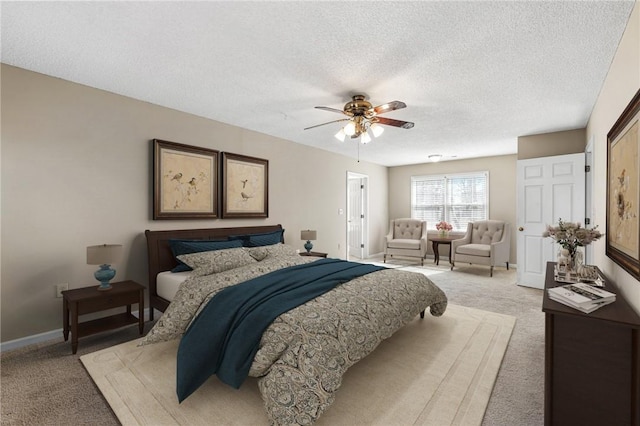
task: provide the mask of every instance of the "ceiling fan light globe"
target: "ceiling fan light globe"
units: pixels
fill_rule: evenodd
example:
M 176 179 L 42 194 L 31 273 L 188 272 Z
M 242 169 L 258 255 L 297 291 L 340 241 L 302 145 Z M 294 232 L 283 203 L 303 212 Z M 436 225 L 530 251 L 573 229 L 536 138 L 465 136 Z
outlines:
M 361 139 L 361 143 L 364 144 L 369 144 L 367 143 L 371 142 L 371 138 L 368 133 L 366 133 L 366 132 L 362 134 Z
M 346 135 L 342 128 L 333 136 L 341 142 L 344 142 Z
M 355 134 L 356 130 L 356 124 L 352 121 L 350 121 L 343 129 L 344 133 L 349 136 L 353 136 Z
M 370 129 L 375 137 L 379 137 L 384 131 L 384 127 L 376 123 L 373 123 L 370 128 Z

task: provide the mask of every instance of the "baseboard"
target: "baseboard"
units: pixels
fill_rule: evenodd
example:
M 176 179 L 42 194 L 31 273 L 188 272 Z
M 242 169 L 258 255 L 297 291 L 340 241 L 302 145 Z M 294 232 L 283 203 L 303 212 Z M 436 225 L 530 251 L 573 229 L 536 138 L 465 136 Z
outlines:
M 383 255 L 384 257 L 384 252 L 380 252 L 372 255 L 370 255 L 368 259 L 372 259 L 373 258 L 377 260 L 382 261 Z M 429 259 L 433 260 L 435 258 L 433 253 L 431 252 L 430 252 L 426 254 L 425 259 Z M 440 257 L 443 262 L 448 262 L 449 260 L 447 255 L 441 255 Z M 517 269 L 517 264 L 513 263 L 509 263 L 509 269 Z M 505 264 L 499 264 L 495 266 L 498 267 L 503 267 L 507 268 Z M 381 259 L 376 259 L 379 257 Z M 402 256 L 399 257 L 402 258 Z
M 55 339 L 60 337 L 62 333 L 62 328 L 50 331 L 5 342 L 0 343 L 0 352 L 3 352 L 18 349 L 30 345 L 39 343 L 44 342 Z
M 63 330 L 60 328 L 55 330 L 54 330 L 5 342 L 0 343 L 0 353 L 3 352 L 18 349 L 29 345 L 46 342 L 52 340 L 59 338 L 62 334 Z M 144 310 L 146 321 L 149 317 L 149 308 Z M 155 319 L 162 313 L 156 312 Z M 137 316 L 137 312 L 135 310 L 131 315 Z

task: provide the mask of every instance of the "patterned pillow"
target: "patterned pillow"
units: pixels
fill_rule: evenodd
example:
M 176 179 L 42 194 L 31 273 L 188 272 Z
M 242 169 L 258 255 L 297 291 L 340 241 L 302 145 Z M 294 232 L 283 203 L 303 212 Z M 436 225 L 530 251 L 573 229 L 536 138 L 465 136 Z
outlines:
M 259 247 L 250 247 L 246 248 L 247 252 L 257 261 L 261 261 L 267 258 L 295 256 L 299 255 L 298 251 L 295 247 L 285 244 L 279 243 L 271 245 Z
M 258 262 L 243 247 L 227 249 L 187 254 L 178 256 L 178 259 L 194 269 L 194 273 L 201 275 L 207 275 L 241 267 L 253 263 Z
M 224 240 L 220 241 L 212 240 L 191 240 L 169 239 L 169 245 L 174 255 L 178 261 L 178 265 L 171 270 L 171 272 L 180 272 L 193 270 L 178 258 L 178 256 L 188 254 L 225 249 L 241 247 L 243 242 L 239 241 L 230 241 Z
M 253 234 L 241 235 L 230 236 L 228 240 L 241 240 L 244 247 L 258 247 L 272 245 L 276 244 L 281 243 L 283 237 L 284 229 L 266 233 Z

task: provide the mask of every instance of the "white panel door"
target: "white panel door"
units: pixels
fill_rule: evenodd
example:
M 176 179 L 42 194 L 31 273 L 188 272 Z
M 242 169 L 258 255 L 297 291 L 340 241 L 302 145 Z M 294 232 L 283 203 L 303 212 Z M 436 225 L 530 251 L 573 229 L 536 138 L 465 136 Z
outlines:
M 544 289 L 546 262 L 556 260 L 557 246 L 552 239 L 541 237 L 547 226 L 557 224 L 559 219 L 584 223 L 585 213 L 585 153 L 564 155 L 523 160 L 517 161 L 517 227 L 516 231 L 517 249 L 517 281 L 520 285 Z

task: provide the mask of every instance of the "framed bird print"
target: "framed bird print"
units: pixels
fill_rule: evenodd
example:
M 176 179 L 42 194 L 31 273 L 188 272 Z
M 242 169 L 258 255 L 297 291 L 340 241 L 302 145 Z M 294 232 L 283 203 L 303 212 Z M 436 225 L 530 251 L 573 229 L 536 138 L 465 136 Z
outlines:
M 640 89 L 613 126 L 607 136 L 607 173 L 606 250 L 606 255 L 637 279 L 640 279 L 640 137 Z
M 219 157 L 219 151 L 155 139 L 153 141 L 154 165 L 153 219 L 209 219 L 218 217 Z
M 222 218 L 268 218 L 268 160 L 223 152 L 222 157 Z

